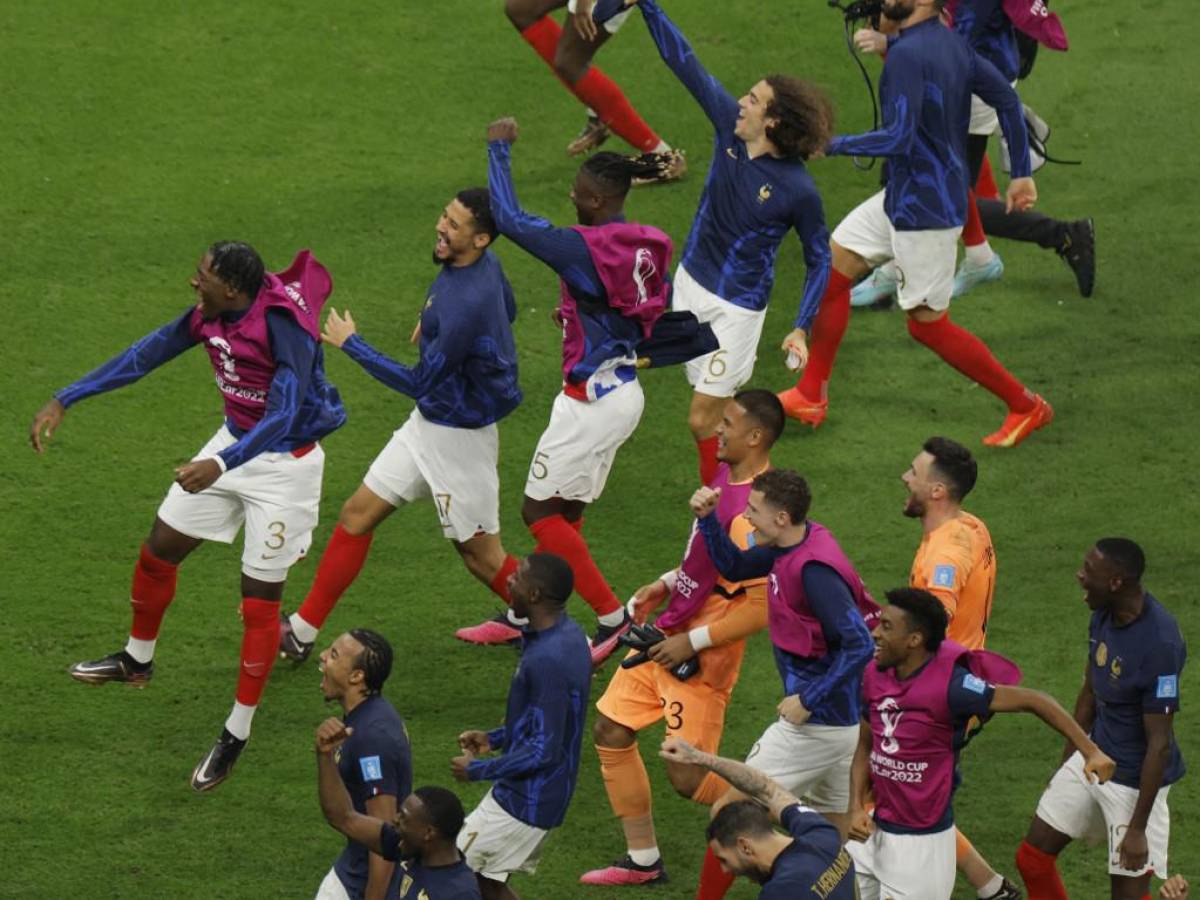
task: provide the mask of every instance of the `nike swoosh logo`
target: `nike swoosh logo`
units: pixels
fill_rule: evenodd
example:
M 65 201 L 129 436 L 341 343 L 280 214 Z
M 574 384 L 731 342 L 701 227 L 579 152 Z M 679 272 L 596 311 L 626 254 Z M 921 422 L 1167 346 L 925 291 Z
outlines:
M 272 554 L 270 555 L 266 554 L 262 554 L 261 557 L 264 560 L 268 560 L 276 558 L 282 555 L 280 554 Z

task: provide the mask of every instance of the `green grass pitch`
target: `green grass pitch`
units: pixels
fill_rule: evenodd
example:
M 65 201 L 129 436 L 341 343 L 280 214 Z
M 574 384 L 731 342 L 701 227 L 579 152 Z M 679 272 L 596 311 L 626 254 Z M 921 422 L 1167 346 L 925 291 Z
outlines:
M 309 245 L 334 274 L 333 306 L 351 309 L 364 335 L 400 357 L 434 271 L 429 261 L 436 215 L 455 190 L 486 181 L 484 126 L 507 113 L 522 123 L 513 168 L 525 207 L 566 224 L 574 163 L 562 152 L 583 114 L 505 20 L 499 0 L 232 3 L 51 0 L 7 7 L 0 28 L 0 305 L 4 323 L 0 615 L 6 692 L 0 741 L 0 897 L 310 897 L 341 846 L 316 807 L 312 731 L 325 716 L 315 664 L 277 666 L 235 777 L 210 796 L 193 795 L 186 778 L 219 729 L 232 698 L 238 646 L 238 547 L 205 546 L 186 565 L 160 641 L 156 680 L 146 691 L 80 686 L 64 674 L 68 663 L 116 650 L 127 632 L 129 572 L 172 471 L 218 427 L 221 409 L 203 353 L 190 353 L 136 386 L 73 408 L 44 458 L 27 447 L 31 415 L 57 389 L 193 302 L 186 281 L 205 245 L 228 236 L 252 241 L 275 268 Z M 1022 94 L 1054 127 L 1051 151 L 1086 163 L 1039 174 L 1040 208 L 1065 218 L 1095 215 L 1100 250 L 1096 296 L 1080 300 L 1070 272 L 1050 251 L 998 242 L 1006 277 L 955 304 L 955 317 L 984 337 L 1007 365 L 1055 404 L 1057 420 L 1013 453 L 977 445 L 1002 419 L 1001 407 L 908 338 L 899 314 L 856 313 L 838 362 L 829 420 L 817 435 L 789 426 L 773 460 L 806 473 L 815 491 L 814 517 L 831 527 L 876 593 L 904 582 L 920 529 L 902 516 L 900 474 L 925 437 L 945 433 L 978 448 L 982 475 L 968 506 L 990 524 L 1000 574 L 990 645 L 1023 665 L 1028 682 L 1072 704 L 1085 654 L 1087 614 L 1072 576 L 1090 542 L 1111 532 L 1135 536 L 1149 552 L 1148 583 L 1194 639 L 1200 630 L 1197 595 L 1197 317 L 1184 283 L 1196 266 L 1193 86 L 1198 62 L 1170 29 L 1190 11 L 1180 0 L 1060 2 L 1073 49 L 1042 55 Z M 515 654 L 460 645 L 452 632 L 496 608 L 441 539 L 432 508 L 404 509 L 381 529 L 366 570 L 327 625 L 326 637 L 360 624 L 379 628 L 395 643 L 398 664 L 385 692 L 408 719 L 418 783 L 447 783 L 457 732 L 498 722 Z M 676 562 L 690 521 L 686 502 L 696 479 L 681 370 L 646 375 L 647 412 L 588 517 L 587 533 L 599 565 L 623 596 Z M 793 72 L 823 84 L 835 99 L 841 131 L 869 126 L 866 93 L 843 48 L 840 17 L 818 0 L 667 1 L 709 69 L 737 94 L 771 71 Z M 957 820 L 995 866 L 1015 877 L 1012 857 L 1062 744 L 1034 719 L 1009 716 L 994 722 L 964 756 Z M 682 246 L 711 152 L 708 121 L 658 59 L 636 14 L 598 59 L 661 135 L 691 153 L 685 182 L 632 195 L 630 216 L 663 227 Z M 558 335 L 547 317 L 558 291 L 551 272 L 503 242 L 497 247 L 520 301 L 517 332 L 526 402 L 501 425 L 502 529 L 513 552 L 533 546 L 518 516 L 525 469 L 558 385 Z M 342 502 L 410 407 L 333 350 L 327 364 L 350 409 L 349 425 L 327 440 L 326 487 L 313 558 L 293 569 L 287 608 L 302 599 Z M 528 898 L 618 897 L 618 890 L 579 888 L 577 874 L 624 852 L 589 744 L 568 821 L 550 839 L 540 873 L 513 883 Z M 703 848 L 704 811 L 672 795 L 647 733 L 642 744 L 654 786 L 659 841 L 673 880 L 654 897 L 691 898 Z M 780 692 L 765 636 L 754 640 L 728 716 L 722 752 L 740 758 L 769 721 Z M 779 390 L 790 381 L 775 347 L 791 325 L 803 273 L 798 241 L 786 240 L 753 384 Z M 1172 790 L 1172 869 L 1200 879 L 1200 829 L 1194 773 Z M 831 227 L 877 183 L 842 159 L 813 163 Z M 1061 862 L 1073 898 L 1107 897 L 1104 851 L 1074 846 Z M 1193 766 L 1200 765 L 1199 663 L 1186 669 L 1177 735 Z M 485 790 L 474 784 L 460 791 L 469 808 Z

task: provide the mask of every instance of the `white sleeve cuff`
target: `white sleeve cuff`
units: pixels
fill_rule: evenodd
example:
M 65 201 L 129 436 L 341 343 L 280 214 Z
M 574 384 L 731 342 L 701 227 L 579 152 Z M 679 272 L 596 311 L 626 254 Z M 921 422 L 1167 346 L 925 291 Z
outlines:
M 707 649 L 714 645 L 710 633 L 709 626 L 702 626 L 690 630 L 688 633 L 689 640 L 693 649 L 697 652 Z
M 673 569 L 660 576 L 659 580 L 664 583 L 669 593 L 673 591 L 675 587 L 677 579 L 677 569 Z
M 212 459 L 217 463 L 220 468 L 222 473 L 225 473 L 227 470 L 227 465 L 224 459 L 219 455 L 215 455 Z

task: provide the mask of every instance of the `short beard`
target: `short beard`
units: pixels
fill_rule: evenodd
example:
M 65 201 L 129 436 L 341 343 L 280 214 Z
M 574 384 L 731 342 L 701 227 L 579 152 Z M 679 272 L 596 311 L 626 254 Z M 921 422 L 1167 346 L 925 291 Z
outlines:
M 431 252 L 431 257 L 432 261 L 435 265 L 444 266 L 450 265 L 450 258 L 443 259 L 438 256 L 435 250 Z
M 916 6 L 914 0 L 899 0 L 890 6 L 885 4 L 882 10 L 883 16 L 890 20 L 898 22 L 903 21 L 914 13 Z
M 905 505 L 902 513 L 906 517 L 919 519 L 923 517 L 926 511 L 923 505 L 910 496 Z

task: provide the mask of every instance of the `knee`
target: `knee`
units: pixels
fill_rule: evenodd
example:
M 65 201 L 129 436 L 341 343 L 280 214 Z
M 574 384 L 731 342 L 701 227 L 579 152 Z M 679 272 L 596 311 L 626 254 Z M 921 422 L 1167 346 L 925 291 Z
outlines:
M 635 742 L 636 736 L 635 732 L 601 714 L 597 718 L 593 728 L 593 741 L 598 746 L 613 749 L 624 749 L 630 746 Z
M 706 396 L 703 402 L 698 402 L 694 399 L 688 414 L 688 426 L 696 440 L 702 440 L 715 434 L 717 425 L 720 421 L 720 414 L 725 401 L 718 398 L 712 398 L 711 403 Z
M 342 529 L 352 535 L 359 536 L 369 533 L 373 530 L 375 523 L 364 507 L 355 497 L 351 497 L 343 505 L 339 514 L 338 522 Z
M 575 54 L 566 51 L 560 42 L 556 52 L 553 67 L 557 76 L 569 84 L 576 84 L 586 73 L 591 60 L 578 59 Z
M 693 766 L 667 762 L 666 767 L 667 777 L 675 791 L 683 798 L 690 799 L 695 795 L 707 772 L 703 769 Z
M 522 32 L 536 21 L 530 9 L 527 0 L 505 0 L 505 14 L 514 27 Z

